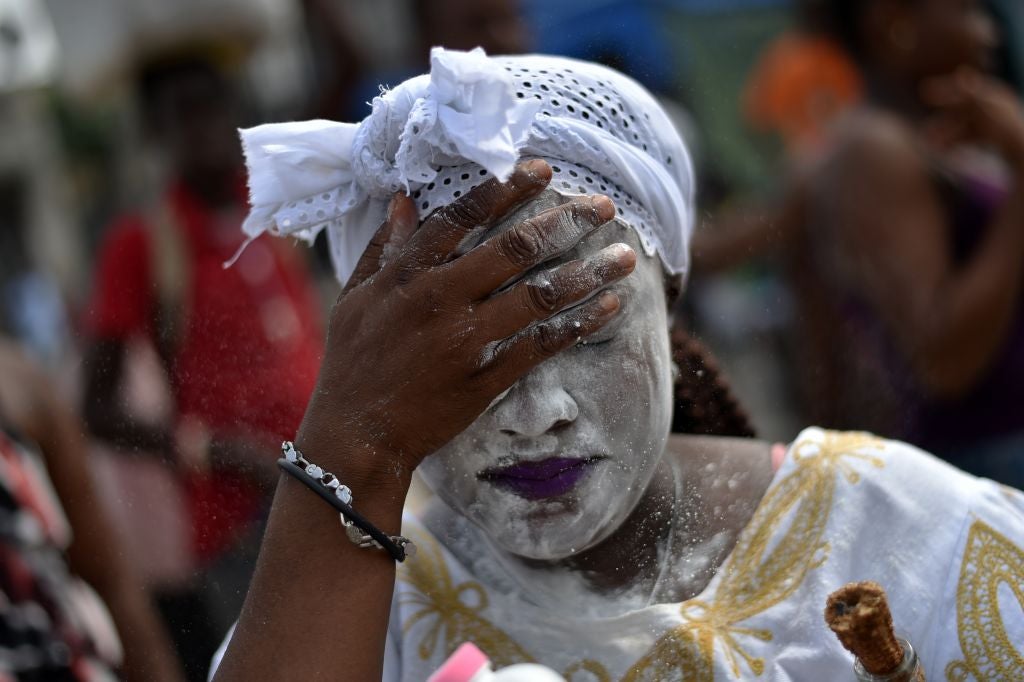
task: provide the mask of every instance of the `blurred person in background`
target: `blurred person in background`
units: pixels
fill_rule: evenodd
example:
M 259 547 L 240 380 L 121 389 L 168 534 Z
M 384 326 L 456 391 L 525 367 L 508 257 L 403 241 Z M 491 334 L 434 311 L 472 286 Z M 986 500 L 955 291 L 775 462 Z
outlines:
M 791 242 L 801 236 L 803 225 L 803 185 L 828 147 L 830 129 L 841 116 L 862 100 L 864 86 L 859 67 L 832 31 L 828 0 L 800 0 L 797 4 L 797 24 L 767 45 L 749 72 L 742 94 L 742 106 L 745 120 L 755 131 L 776 136 L 782 145 L 780 182 L 770 189 L 770 197 L 742 201 L 705 219 L 694 239 L 693 254 L 695 275 L 710 274 L 738 267 L 751 261 L 776 257 L 791 249 Z
M 489 54 L 521 54 L 531 48 L 531 38 L 528 25 L 519 0 L 410 0 L 408 6 L 413 33 L 409 40 L 410 54 L 405 66 L 385 71 L 371 68 L 359 44 L 355 29 L 346 22 L 346 13 L 329 0 L 303 0 L 309 26 L 319 35 L 328 77 L 318 87 L 313 114 L 329 119 L 358 120 L 369 114 L 369 102 L 380 93 L 380 88 L 395 85 L 422 72 L 427 67 L 430 48 L 436 46 L 464 50 L 481 47 Z
M 1024 117 L 1020 102 L 1009 88 L 986 73 L 999 36 L 979 0 L 844 0 L 825 4 L 831 28 L 857 62 L 865 80 L 866 100 L 843 116 L 824 141 L 823 155 L 801 189 L 805 234 L 795 242 L 803 344 L 799 363 L 817 423 L 836 428 L 865 428 L 926 447 L 968 471 L 1016 486 L 1024 485 L 1024 215 Z
M 804 228 L 803 186 L 827 148 L 828 128 L 863 96 L 863 81 L 859 68 L 836 38 L 823 29 L 822 0 L 801 0 L 796 3 L 795 23 L 768 42 L 755 58 L 744 80 L 739 101 L 744 122 L 770 150 L 771 168 L 752 191 L 716 198 L 704 182 L 704 210 L 692 244 L 693 274 L 690 297 L 683 301 L 692 311 L 695 326 L 715 348 L 723 362 L 732 366 L 735 388 L 749 406 L 760 431 L 781 439 L 789 439 L 804 419 L 801 395 L 791 369 L 800 356 L 793 352 L 794 279 L 789 266 Z
M 244 246 L 239 228 L 248 204 L 235 128 L 239 111 L 233 84 L 206 49 L 184 49 L 149 60 L 139 71 L 138 92 L 146 129 L 166 156 L 170 172 L 166 190 L 158 200 L 117 220 L 107 234 L 98 258 L 91 314 L 91 345 L 87 352 L 85 415 L 94 435 L 128 452 L 141 451 L 162 459 L 183 480 L 192 532 L 191 549 L 198 576 L 179 589 L 161 595 L 161 605 L 191 678 L 200 680 L 216 642 L 243 598 L 256 550 L 256 526 L 266 502 L 265 485 L 273 468 L 272 446 L 295 431 L 314 383 L 322 347 L 320 316 L 302 253 L 276 240 L 258 239 Z M 140 338 L 153 345 L 161 358 L 173 395 L 174 415 L 167 424 L 149 425 L 135 419 L 124 397 L 128 345 Z M 223 265 L 237 255 L 234 268 Z
M 0 614 L 0 680 L 44 681 L 67 680 L 111 680 L 117 670 L 129 681 L 177 682 L 184 679 L 154 608 L 123 548 L 117 544 L 91 482 L 83 424 L 42 373 L 17 345 L 0 336 L 0 528 L 0 593 L 4 602 Z M 111 617 L 117 632 L 110 628 Z

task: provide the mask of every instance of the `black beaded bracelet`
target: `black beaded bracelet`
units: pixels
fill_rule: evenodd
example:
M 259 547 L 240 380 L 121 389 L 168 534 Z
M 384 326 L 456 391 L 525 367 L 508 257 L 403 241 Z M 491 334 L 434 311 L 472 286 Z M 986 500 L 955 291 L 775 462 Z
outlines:
M 310 463 L 297 451 L 291 443 L 286 441 L 281 447 L 287 456 L 277 459 L 279 468 L 300 482 L 330 504 L 339 512 L 342 525 L 351 541 L 359 547 L 378 547 L 384 549 L 399 563 L 415 553 L 415 545 L 408 539 L 402 536 L 388 536 L 353 509 L 342 497 L 352 499 L 350 490 L 339 483 L 338 479 L 318 466 Z

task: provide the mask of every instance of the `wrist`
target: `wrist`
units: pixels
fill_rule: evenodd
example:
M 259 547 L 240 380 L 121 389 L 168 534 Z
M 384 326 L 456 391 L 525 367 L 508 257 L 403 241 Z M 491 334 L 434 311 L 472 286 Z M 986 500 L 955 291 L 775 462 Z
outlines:
M 354 434 L 333 433 L 326 435 L 304 425 L 296 436 L 295 447 L 309 460 L 332 472 L 354 491 L 359 491 L 363 499 L 369 494 L 380 493 L 385 497 L 399 497 L 403 502 L 411 484 L 413 470 L 404 464 L 399 456 L 381 444 L 369 441 Z
M 399 537 L 401 518 L 409 488 L 409 482 L 400 477 L 381 475 L 387 473 L 374 467 L 359 467 L 360 460 L 351 449 L 345 449 L 346 456 L 339 461 L 350 463 L 346 468 L 326 464 L 326 459 L 318 460 L 297 444 L 285 442 L 283 446 L 283 457 L 278 463 L 287 475 L 283 483 L 290 477 L 296 479 L 330 506 L 343 513 L 342 522 L 351 541 L 362 547 L 368 546 L 362 543 L 370 538 L 378 541 L 377 547 L 385 549 L 400 562 L 405 552 L 399 548 L 406 540 Z
M 392 446 L 393 435 L 382 426 L 368 425 L 368 420 L 347 407 L 322 400 L 315 392 L 294 440 L 295 446 L 310 460 L 363 488 L 384 490 L 404 496 L 410 487 L 415 462 L 411 467 L 397 447 Z

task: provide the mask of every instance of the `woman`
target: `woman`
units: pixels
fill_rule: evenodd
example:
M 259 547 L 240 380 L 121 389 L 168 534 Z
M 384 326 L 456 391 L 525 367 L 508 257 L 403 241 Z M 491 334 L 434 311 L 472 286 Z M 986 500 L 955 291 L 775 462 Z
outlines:
M 925 447 L 968 471 L 1021 488 L 1024 481 L 1024 313 L 1024 112 L 1011 90 L 987 75 L 998 35 L 980 0 L 846 0 L 827 4 L 834 29 L 857 62 L 866 84 L 866 102 L 848 112 L 827 138 L 825 159 L 807 177 L 802 204 L 808 225 L 805 252 L 794 268 L 806 321 L 804 362 L 815 420 L 837 428 L 866 428 Z
M 336 268 L 347 283 L 332 316 L 326 361 L 295 446 L 352 490 L 354 508 L 388 534 L 398 533 L 413 470 L 419 470 L 440 498 L 404 528 L 420 550 L 396 573 L 388 553 L 348 543 L 333 511 L 294 477 L 284 477 L 278 488 L 257 573 L 216 680 L 268 679 L 423 680 L 464 640 L 473 640 L 499 664 L 535 659 L 575 680 L 706 679 L 829 679 L 849 674 L 850 661 L 820 617 L 827 593 L 853 579 L 875 578 L 890 590 L 897 625 L 923 652 L 930 672 L 946 669 L 984 679 L 993 655 L 1000 672 L 1020 663 L 1005 636 L 1024 626 L 1017 614 L 1003 618 L 991 602 L 958 598 L 984 595 L 996 551 L 1014 580 L 1024 579 L 1024 501 L 1019 493 L 960 474 L 915 449 L 867 436 L 807 430 L 785 454 L 751 439 L 670 436 L 672 376 L 666 309 L 685 272 L 692 210 L 692 178 L 683 145 L 656 102 L 633 82 L 604 67 L 549 57 L 498 58 L 435 50 L 430 76 L 412 80 L 374 101 L 374 114 L 358 127 L 320 122 L 265 127 L 244 133 L 255 205 L 247 229 L 312 234 L 324 222 L 332 233 Z M 381 198 L 407 182 L 413 197 Z M 384 220 L 372 238 L 364 230 L 373 220 Z M 511 167 L 517 155 L 539 157 Z

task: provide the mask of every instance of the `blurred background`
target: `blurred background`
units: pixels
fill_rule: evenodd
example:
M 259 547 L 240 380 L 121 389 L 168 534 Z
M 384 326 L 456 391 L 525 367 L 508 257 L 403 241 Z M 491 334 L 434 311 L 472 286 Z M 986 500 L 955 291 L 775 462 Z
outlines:
M 379 89 L 426 70 L 430 45 L 467 49 L 480 45 L 490 53 L 542 52 L 599 61 L 633 76 L 663 100 L 693 152 L 699 180 L 699 224 L 692 272 L 676 321 L 711 348 L 762 438 L 788 443 L 806 425 L 870 429 L 924 446 L 968 469 L 1020 486 L 1024 467 L 1024 274 L 1024 212 L 1014 199 L 1024 127 L 1018 108 L 1024 69 L 1024 4 L 1013 0 L 61 0 L 0 0 L 0 337 L 45 373 L 88 437 L 82 449 L 116 545 L 145 585 L 189 679 L 203 679 L 210 655 L 238 613 L 268 501 L 276 446 L 295 431 L 317 370 L 324 319 L 337 292 L 323 249 L 259 239 L 226 271 L 219 266 L 239 251 L 246 196 L 235 127 L 296 118 L 362 119 Z M 16 427 L 20 386 L 0 375 L 0 425 Z M 965 71 L 984 79 L 958 88 L 947 77 Z M 877 181 L 894 168 L 892 179 L 901 192 L 889 194 Z M 947 78 L 931 99 L 921 94 L 933 78 Z M 925 137 L 938 113 L 948 134 Z

